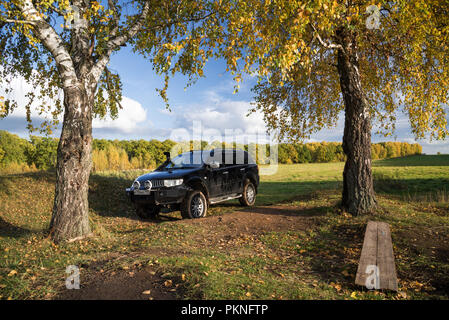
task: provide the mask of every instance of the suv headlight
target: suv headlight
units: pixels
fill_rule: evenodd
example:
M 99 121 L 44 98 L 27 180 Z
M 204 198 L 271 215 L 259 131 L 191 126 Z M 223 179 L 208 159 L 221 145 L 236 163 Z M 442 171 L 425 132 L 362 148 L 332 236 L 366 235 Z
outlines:
M 180 185 L 183 183 L 183 179 L 167 179 L 169 180 L 164 180 L 164 186 L 167 187 L 172 187 Z
M 140 188 L 140 184 L 139 181 L 135 180 L 132 185 L 132 186 L 134 190 L 138 190 Z

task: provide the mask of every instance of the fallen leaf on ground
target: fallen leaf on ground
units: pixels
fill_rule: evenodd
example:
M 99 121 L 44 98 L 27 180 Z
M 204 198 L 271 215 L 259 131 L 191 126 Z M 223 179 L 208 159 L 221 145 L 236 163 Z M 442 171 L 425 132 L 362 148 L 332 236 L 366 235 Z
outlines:
M 8 274 L 9 277 L 13 276 L 17 274 L 17 271 L 15 270 L 11 270 Z

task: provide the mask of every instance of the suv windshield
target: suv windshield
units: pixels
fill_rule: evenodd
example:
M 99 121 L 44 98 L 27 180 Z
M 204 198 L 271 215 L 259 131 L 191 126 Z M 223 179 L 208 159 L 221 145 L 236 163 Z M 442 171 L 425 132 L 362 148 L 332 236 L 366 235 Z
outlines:
M 168 164 L 160 169 L 171 169 L 190 168 L 194 168 L 201 167 L 209 156 L 211 151 L 195 151 L 183 153 L 172 159 Z

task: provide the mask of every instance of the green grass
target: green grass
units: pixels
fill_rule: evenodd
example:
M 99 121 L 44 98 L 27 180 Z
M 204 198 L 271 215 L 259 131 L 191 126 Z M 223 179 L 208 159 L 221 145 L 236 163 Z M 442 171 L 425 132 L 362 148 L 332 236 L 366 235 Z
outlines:
M 89 195 L 91 223 L 95 235 L 85 240 L 67 244 L 54 245 L 46 235 L 51 212 L 55 178 L 52 173 L 34 173 L 0 176 L 0 299 L 51 299 L 64 287 L 65 267 L 71 264 L 83 266 L 82 273 L 92 273 L 100 267 L 105 272 L 118 272 L 124 268 L 135 268 L 150 263 L 157 273 L 171 279 L 179 285 L 180 298 L 241 299 L 449 299 L 449 207 L 448 202 L 449 170 L 448 155 L 435 156 L 417 156 L 377 161 L 372 164 L 379 207 L 372 215 L 352 217 L 341 211 L 338 206 L 341 193 L 343 163 L 280 165 L 275 175 L 262 177 L 256 206 L 275 205 L 280 214 L 279 219 L 289 218 L 307 222 L 307 227 L 298 229 L 282 228 L 257 232 L 241 230 L 233 233 L 229 225 L 210 229 L 207 218 L 198 223 L 177 220 L 181 215 L 177 212 L 170 214 L 171 219 L 159 223 L 138 220 L 123 191 L 141 171 L 100 173 L 91 176 Z M 400 289 L 401 293 L 368 291 L 353 284 L 363 239 L 364 229 L 368 220 L 387 221 L 391 227 Z M 241 209 L 236 200 L 211 207 L 209 215 L 225 215 Z M 293 214 L 284 216 L 282 210 Z

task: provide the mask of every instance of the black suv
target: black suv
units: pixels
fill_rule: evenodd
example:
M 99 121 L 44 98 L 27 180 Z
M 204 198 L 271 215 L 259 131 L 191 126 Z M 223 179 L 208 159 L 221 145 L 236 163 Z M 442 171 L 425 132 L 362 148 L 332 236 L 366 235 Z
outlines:
M 164 212 L 180 210 L 183 218 L 200 218 L 206 216 L 208 205 L 220 202 L 238 198 L 243 206 L 249 206 L 254 205 L 259 181 L 258 166 L 246 151 L 235 149 L 216 149 L 205 151 L 192 151 L 180 154 L 174 158 L 170 159 L 170 153 L 166 152 L 167 160 L 154 171 L 139 177 L 134 181 L 131 187 L 126 189 L 127 194 L 135 205 L 137 215 L 142 218 L 156 217 L 163 208 Z

